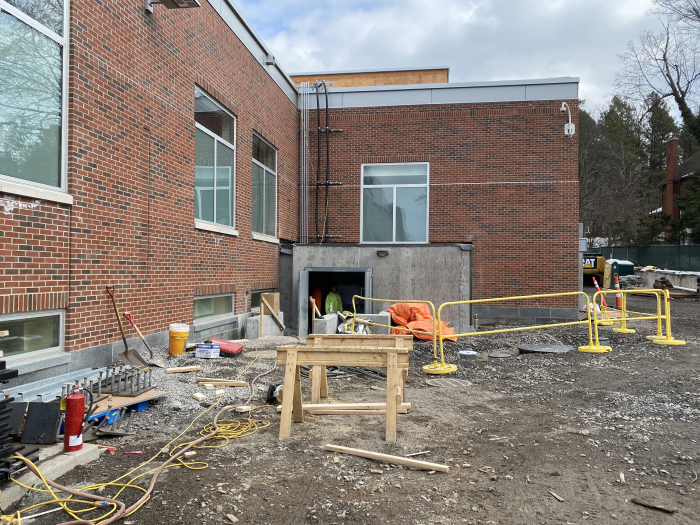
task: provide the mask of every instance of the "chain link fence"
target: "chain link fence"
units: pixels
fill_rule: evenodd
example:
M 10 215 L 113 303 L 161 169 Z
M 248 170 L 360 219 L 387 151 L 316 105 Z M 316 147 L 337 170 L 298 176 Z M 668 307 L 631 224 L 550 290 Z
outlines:
M 655 266 L 664 269 L 683 271 L 700 271 L 700 245 L 651 245 L 649 246 L 616 246 L 599 248 L 601 254 L 607 259 L 629 260 L 638 266 Z

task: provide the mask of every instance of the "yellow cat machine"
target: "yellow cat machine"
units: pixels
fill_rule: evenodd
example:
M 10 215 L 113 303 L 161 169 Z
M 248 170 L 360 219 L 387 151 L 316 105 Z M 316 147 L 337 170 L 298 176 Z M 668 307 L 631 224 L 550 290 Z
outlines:
M 583 253 L 583 268 L 584 278 L 589 282 L 593 276 L 601 283 L 602 283 L 605 270 L 605 265 L 606 261 L 605 257 L 598 253 Z

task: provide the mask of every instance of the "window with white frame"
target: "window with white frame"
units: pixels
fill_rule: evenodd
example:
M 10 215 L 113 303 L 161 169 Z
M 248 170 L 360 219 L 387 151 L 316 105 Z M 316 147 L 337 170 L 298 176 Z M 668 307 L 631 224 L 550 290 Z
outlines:
M 194 298 L 194 320 L 224 316 L 228 314 L 233 314 L 234 308 L 234 294 L 224 294 L 222 295 L 200 296 Z
M 57 350 L 63 348 L 63 332 L 64 310 L 47 311 L 4 315 L 0 316 L 0 335 L 6 331 L 8 335 L 0 336 L 0 349 L 5 357 L 9 357 L 41 350 Z
M 0 0 L 0 177 L 16 179 L 35 185 L 66 189 L 64 170 L 67 141 L 66 136 L 67 72 L 68 0 Z
M 252 207 L 252 231 L 258 233 L 272 237 L 276 236 L 277 172 L 277 151 L 262 138 L 254 133 L 253 138 L 253 169 L 252 176 L 253 184 Z
M 195 219 L 226 226 L 234 227 L 235 207 L 235 149 L 236 121 L 235 117 L 199 88 L 195 86 Z
M 362 188 L 361 243 L 428 243 L 428 209 L 429 163 L 404 163 L 402 164 L 362 164 Z

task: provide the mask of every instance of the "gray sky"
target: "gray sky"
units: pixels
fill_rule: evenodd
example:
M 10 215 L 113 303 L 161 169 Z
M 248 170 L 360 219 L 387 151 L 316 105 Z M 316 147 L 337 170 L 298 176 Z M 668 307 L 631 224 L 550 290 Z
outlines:
M 660 29 L 659 21 L 648 15 L 652 0 L 270 0 L 235 0 L 237 4 L 287 72 L 343 70 L 374 68 L 431 66 L 450 66 L 450 82 L 576 76 L 580 77 L 580 97 L 586 100 L 587 109 L 592 110 L 607 102 L 613 91 L 614 74 L 618 67 L 618 56 L 644 28 Z

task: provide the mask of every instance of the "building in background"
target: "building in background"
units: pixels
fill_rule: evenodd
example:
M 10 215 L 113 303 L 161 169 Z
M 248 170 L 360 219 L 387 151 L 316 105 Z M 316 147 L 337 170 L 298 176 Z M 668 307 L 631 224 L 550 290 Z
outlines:
M 325 80 L 334 88 L 398 85 L 435 84 L 449 83 L 449 67 L 417 67 L 415 68 L 384 69 L 318 72 L 296 73 L 290 74 L 290 78 L 299 86 L 306 81 L 312 83 L 317 80 Z
M 262 291 L 280 290 L 289 328 L 301 331 L 310 277 L 321 287 L 334 282 L 345 299 L 359 291 L 376 297 L 390 293 L 433 301 L 577 289 L 577 138 L 564 138 L 561 105 L 566 100 L 577 120 L 578 78 L 450 84 L 447 67 L 316 74 L 290 78 L 240 12 L 227 1 L 200 1 L 202 7 L 176 10 L 157 3 L 149 13 L 141 0 L 114 2 L 0 2 L 0 245 L 1 254 L 0 329 L 11 332 L 0 343 L 9 365 L 20 370 L 20 383 L 113 362 L 123 346 L 106 286 L 116 286 L 119 309 L 129 311 L 152 344 L 165 345 L 170 323 L 188 323 L 191 340 L 240 337 Z M 330 133 L 329 177 L 343 186 L 315 185 L 319 168 L 316 136 L 300 126 L 302 101 L 297 84 L 318 77 L 335 82 L 329 90 L 329 127 L 343 130 Z M 511 319 L 571 318 L 576 306 L 565 302 L 555 308 L 532 304 L 482 311 L 484 317 Z M 448 314 L 461 326 L 468 326 L 471 311 Z M 328 214 L 324 193 L 316 206 L 315 190 L 328 189 Z M 315 108 L 303 109 L 315 130 Z M 128 332 L 133 348 L 142 348 L 132 332 Z
M 686 195 L 689 191 L 690 183 L 690 176 L 699 171 L 700 171 L 700 152 L 698 152 L 688 158 L 682 163 L 679 164 L 679 137 L 671 137 L 666 144 L 666 179 L 658 185 L 662 191 L 662 207 L 661 211 L 671 216 L 674 220 L 678 220 L 680 217 L 675 197 L 682 195 Z

